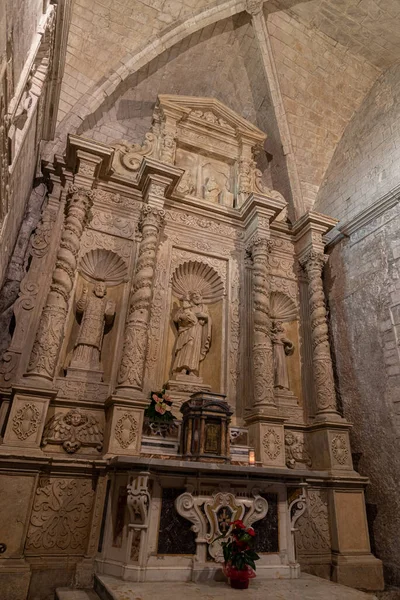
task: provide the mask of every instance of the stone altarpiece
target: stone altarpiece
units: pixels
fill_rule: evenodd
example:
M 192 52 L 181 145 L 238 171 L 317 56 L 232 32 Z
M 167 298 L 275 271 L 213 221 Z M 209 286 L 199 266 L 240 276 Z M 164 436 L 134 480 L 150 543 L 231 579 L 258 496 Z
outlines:
M 24 494 L 25 525 L 11 537 L 9 554 L 0 565 L 0 575 L 11 581 L 14 573 L 28 581 L 32 573 L 68 557 L 75 564 L 77 585 L 87 585 L 94 569 L 134 580 L 186 580 L 216 576 L 222 550 L 211 542 L 222 533 L 229 533 L 229 521 L 240 517 L 259 531 L 261 557 L 257 571 L 260 577 L 297 577 L 300 561 L 309 570 L 354 586 L 366 572 L 367 587 L 380 587 L 382 566 L 370 553 L 363 494 L 366 481 L 353 470 L 349 438 L 350 426 L 337 411 L 322 278 L 325 261 L 323 236 L 335 224 L 333 219 L 310 211 L 293 224 L 287 220 L 287 203 L 279 193 L 268 188 L 256 160 L 267 135 L 214 99 L 159 95 L 151 128 L 141 146 L 119 140 L 110 146 L 70 135 L 64 158 L 56 155 L 53 166 L 46 166 L 50 194 L 30 243 L 31 262 L 14 308 L 15 326 L 12 341 L 0 364 L 2 439 L 0 459 L 9 481 L 10 496 Z M 179 447 L 180 405 L 197 393 L 225 396 L 232 416 L 230 427 L 230 458 L 224 465 L 182 460 Z M 175 424 L 170 432 L 153 428 L 143 418 L 151 393 L 165 386 L 173 401 Z M 178 542 L 164 522 L 167 517 L 180 534 Z

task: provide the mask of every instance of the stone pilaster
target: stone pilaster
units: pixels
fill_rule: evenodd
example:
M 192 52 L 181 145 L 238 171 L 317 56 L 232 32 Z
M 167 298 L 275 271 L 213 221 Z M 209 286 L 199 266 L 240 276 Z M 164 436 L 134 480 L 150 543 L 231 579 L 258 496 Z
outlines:
M 253 260 L 252 292 L 253 296 L 253 329 L 252 352 L 254 387 L 253 409 L 267 409 L 271 407 L 275 408 L 274 393 L 274 378 L 273 355 L 271 335 L 270 300 L 269 269 L 268 257 L 270 249 L 270 241 L 266 238 L 257 235 L 251 242 L 250 250 Z
M 59 354 L 63 339 L 64 329 L 69 301 L 74 279 L 81 238 L 92 202 L 92 191 L 72 186 L 70 190 L 70 195 L 67 201 L 66 216 L 55 266 L 48 296 L 40 321 L 27 370 L 26 376 L 44 381 L 52 381 L 55 374 Z
M 153 291 L 156 254 L 159 240 L 159 235 L 164 217 L 164 209 L 144 204 L 139 226 L 142 234 L 142 238 L 139 248 L 136 270 L 126 326 L 124 343 L 118 380 L 118 391 L 124 393 L 136 390 L 142 391 L 145 361 L 148 339 L 148 329 Z
M 312 355 L 316 397 L 317 417 L 337 416 L 336 396 L 328 332 L 327 317 L 322 279 L 322 270 L 328 258 L 324 253 L 310 250 L 299 260 L 307 275 L 310 315 L 310 319 L 312 346 Z

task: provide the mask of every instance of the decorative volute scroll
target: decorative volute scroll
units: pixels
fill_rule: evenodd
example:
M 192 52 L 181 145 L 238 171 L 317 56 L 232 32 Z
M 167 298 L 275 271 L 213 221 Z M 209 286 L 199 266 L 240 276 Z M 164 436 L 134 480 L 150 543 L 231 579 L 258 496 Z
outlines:
M 328 258 L 325 254 L 311 250 L 299 260 L 307 275 L 311 326 L 312 349 L 314 376 L 316 395 L 317 415 L 322 416 L 332 414 L 337 414 L 336 396 L 332 364 L 330 349 L 325 301 L 322 279 L 322 270 Z
M 256 488 L 244 496 L 237 497 L 231 492 L 227 490 L 214 492 L 212 497 L 199 494 L 195 494 L 193 486 L 188 486 L 188 490 L 177 498 L 175 502 L 175 507 L 178 513 L 192 523 L 192 531 L 197 534 L 196 544 L 207 544 L 209 553 L 216 562 L 223 562 L 223 557 L 221 541 L 213 542 L 221 535 L 225 537 L 225 541 L 229 538 L 232 528 L 231 523 L 239 519 L 243 521 L 247 527 L 264 518 L 268 511 L 268 501 L 260 495 L 260 490 Z
M 149 474 L 150 473 L 144 472 L 135 477 L 132 477 L 130 482 L 127 486 L 127 504 L 130 520 L 130 525 L 137 529 L 147 527 L 148 521 L 148 516 L 151 498 L 148 490 Z
M 75 274 L 81 238 L 92 202 L 92 192 L 88 190 L 71 186 L 67 203 L 66 216 L 49 294 L 40 320 L 27 371 L 27 375 L 46 380 L 52 380 L 55 374 L 59 352 L 62 343 L 68 304 Z
M 123 140 L 114 142 L 110 145 L 115 148 L 115 152 L 113 166 L 116 172 L 126 175 L 128 171 L 129 176 L 136 176 L 139 170 L 143 157 L 148 156 L 153 156 L 155 152 L 157 143 L 157 138 L 152 132 L 148 132 L 142 145 L 136 144 L 131 144 Z

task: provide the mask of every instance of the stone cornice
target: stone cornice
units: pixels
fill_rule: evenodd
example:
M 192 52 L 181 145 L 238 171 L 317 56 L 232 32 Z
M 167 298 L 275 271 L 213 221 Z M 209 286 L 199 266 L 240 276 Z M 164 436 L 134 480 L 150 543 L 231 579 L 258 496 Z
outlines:
M 361 211 L 352 219 L 343 223 L 339 222 L 337 226 L 332 230 L 326 245 L 332 247 L 345 237 L 349 237 L 374 221 L 383 215 L 389 210 L 398 204 L 400 200 L 400 184 L 388 192 L 368 207 Z

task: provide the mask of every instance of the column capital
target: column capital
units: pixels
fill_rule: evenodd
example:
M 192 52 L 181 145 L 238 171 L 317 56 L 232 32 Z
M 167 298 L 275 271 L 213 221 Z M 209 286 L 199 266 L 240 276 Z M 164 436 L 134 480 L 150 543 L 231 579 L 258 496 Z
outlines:
M 319 252 L 313 249 L 311 249 L 299 259 L 300 264 L 310 277 L 313 272 L 320 277 L 324 266 L 327 262 L 329 257 L 325 254 L 323 252 Z
M 259 15 L 262 11 L 265 0 L 246 0 L 245 8 L 246 12 L 252 16 Z

